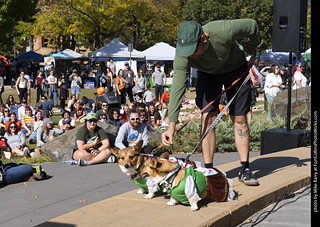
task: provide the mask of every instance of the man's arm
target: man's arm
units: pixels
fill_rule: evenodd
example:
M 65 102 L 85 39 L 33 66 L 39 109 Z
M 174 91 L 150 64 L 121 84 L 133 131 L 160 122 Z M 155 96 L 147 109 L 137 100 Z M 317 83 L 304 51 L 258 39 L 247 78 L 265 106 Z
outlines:
M 123 149 L 127 147 L 123 144 L 123 143 L 125 136 L 126 126 L 125 124 L 121 126 L 118 132 L 118 134 L 115 141 L 115 147 L 120 148 L 118 149 Z
M 261 45 L 262 41 L 259 30 L 258 25 L 256 21 L 252 19 L 238 19 L 236 20 L 230 20 L 231 25 L 233 33 L 232 36 L 232 40 L 235 41 L 235 40 L 248 39 L 243 43 L 241 43 L 242 46 L 243 44 L 250 53 L 248 54 L 256 55 L 254 56 L 260 55 L 260 50 L 259 46 Z
M 173 137 L 175 130 L 175 126 L 179 115 L 181 103 L 184 95 L 187 83 L 188 71 L 188 58 L 186 57 L 180 57 L 176 55 L 175 57 L 174 64 L 174 73 L 172 86 L 170 94 L 169 105 L 169 110 L 168 114 L 169 120 L 169 126 L 167 130 L 162 135 L 162 140 L 163 144 L 169 146 L 173 144 Z

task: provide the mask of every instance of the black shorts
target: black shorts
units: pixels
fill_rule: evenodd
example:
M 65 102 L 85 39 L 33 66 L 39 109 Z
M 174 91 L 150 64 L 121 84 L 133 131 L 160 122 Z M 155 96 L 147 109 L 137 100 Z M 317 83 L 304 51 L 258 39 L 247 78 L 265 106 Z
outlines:
M 198 75 L 196 89 L 196 102 L 197 106 L 201 109 L 203 108 L 217 97 L 222 91 L 222 85 L 224 85 L 226 89 L 248 69 L 247 63 L 237 69 L 233 71 L 228 73 L 216 74 L 211 74 L 199 71 L 198 70 Z M 251 92 L 250 81 L 248 81 L 241 89 L 231 104 L 229 110 L 230 115 L 237 116 L 241 116 L 245 115 L 249 112 L 250 108 L 251 98 Z M 245 79 L 246 75 L 234 85 L 226 92 L 227 100 L 231 100 Z M 214 112 L 219 112 L 219 107 L 220 97 L 215 102 L 208 107 L 203 113 Z

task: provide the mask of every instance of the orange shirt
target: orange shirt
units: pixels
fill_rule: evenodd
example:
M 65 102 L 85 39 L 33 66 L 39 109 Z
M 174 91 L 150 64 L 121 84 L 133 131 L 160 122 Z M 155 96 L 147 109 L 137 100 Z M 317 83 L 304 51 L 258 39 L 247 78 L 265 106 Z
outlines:
M 119 76 L 115 78 L 115 84 L 117 84 L 120 91 L 121 90 L 124 88 L 125 88 L 125 83 L 123 82 L 124 78 L 119 79 L 121 78 Z
M 17 121 L 14 123 L 16 123 L 18 127 L 18 131 L 19 131 L 23 128 L 22 127 L 21 121 Z M 12 121 L 7 121 L 5 124 L 5 129 L 7 132 L 8 127 L 11 122 Z
M 169 100 L 170 95 L 166 94 L 168 93 L 166 92 L 164 93 L 163 93 L 161 97 L 161 101 L 166 104 L 167 104 L 167 103 Z

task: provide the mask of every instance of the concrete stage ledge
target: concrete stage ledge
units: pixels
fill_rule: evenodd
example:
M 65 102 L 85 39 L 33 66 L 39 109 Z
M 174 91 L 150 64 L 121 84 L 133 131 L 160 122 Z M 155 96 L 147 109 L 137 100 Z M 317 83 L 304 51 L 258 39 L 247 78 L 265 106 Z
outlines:
M 218 168 L 227 173 L 228 177 L 233 179 L 234 190 L 238 193 L 237 199 L 232 202 L 219 203 L 208 201 L 200 201 L 200 210 L 193 212 L 190 210 L 190 206 L 186 206 L 179 204 L 171 208 L 165 204 L 169 201 L 169 197 L 161 195 L 150 200 L 143 199 L 144 195 L 137 195 L 135 190 L 95 203 L 55 218 L 38 226 L 129 226 L 196 226 L 234 226 L 240 223 L 253 214 L 283 197 L 286 193 L 295 191 L 311 183 L 310 179 L 311 175 L 311 149 L 303 147 L 269 154 L 257 157 L 251 159 L 251 168 L 260 182 L 260 186 L 256 187 L 250 187 L 238 182 L 237 175 L 239 168 L 239 161 L 217 166 Z

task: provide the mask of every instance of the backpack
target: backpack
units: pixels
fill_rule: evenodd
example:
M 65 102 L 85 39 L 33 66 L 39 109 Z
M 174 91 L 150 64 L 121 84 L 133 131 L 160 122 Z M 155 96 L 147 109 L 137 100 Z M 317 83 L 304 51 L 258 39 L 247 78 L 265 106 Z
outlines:
M 33 170 L 33 173 L 32 178 L 37 181 L 46 179 L 47 174 L 46 173 L 42 167 L 41 165 L 36 165 L 38 166 L 32 166 Z

